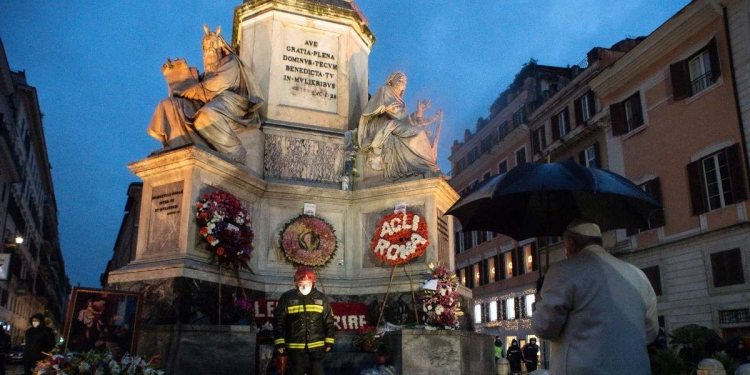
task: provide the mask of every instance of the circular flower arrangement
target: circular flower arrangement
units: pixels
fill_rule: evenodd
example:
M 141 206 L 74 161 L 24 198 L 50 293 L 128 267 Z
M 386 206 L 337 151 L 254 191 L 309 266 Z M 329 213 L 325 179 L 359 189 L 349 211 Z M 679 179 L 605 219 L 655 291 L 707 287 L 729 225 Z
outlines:
M 282 230 L 280 236 L 280 246 L 287 260 L 297 266 L 303 265 L 315 267 L 323 266 L 330 262 L 337 249 L 337 239 L 332 226 L 321 218 L 313 216 L 302 214 L 286 224 Z
M 382 218 L 378 225 L 371 241 L 371 249 L 378 258 L 393 265 L 404 264 L 417 257 L 421 256 L 429 245 L 427 223 L 418 215 L 410 211 L 390 214 Z
M 254 236 L 248 216 L 248 212 L 234 195 L 219 190 L 215 190 L 210 193 L 203 194 L 202 199 L 196 203 L 196 215 L 200 234 L 206 242 L 207 248 L 212 254 L 212 260 L 217 260 L 220 266 L 235 269 L 243 268 L 250 270 L 248 263 L 253 247 L 252 243 Z

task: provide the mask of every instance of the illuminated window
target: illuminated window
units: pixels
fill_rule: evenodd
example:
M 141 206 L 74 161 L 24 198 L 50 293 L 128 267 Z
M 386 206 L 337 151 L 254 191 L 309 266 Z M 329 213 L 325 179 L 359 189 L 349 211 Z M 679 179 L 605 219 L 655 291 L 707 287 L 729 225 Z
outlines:
M 494 281 L 497 280 L 496 273 L 496 258 L 493 257 L 488 259 L 489 264 L 490 276 L 490 281 Z
M 498 319 L 498 310 L 497 301 L 491 301 L 489 305 L 490 322 L 491 321 L 497 321 Z
M 510 251 L 505 253 L 505 266 L 506 272 L 505 270 L 506 277 L 510 277 L 513 275 L 513 271 L 512 252 Z
M 477 324 L 481 323 L 481 306 L 480 304 L 476 304 L 474 309 L 475 317 L 475 323 Z
M 472 266 L 474 281 L 474 285 L 477 286 L 481 285 L 480 265 L 481 264 L 477 263 Z
M 533 271 L 533 267 L 532 246 L 531 244 L 526 244 L 523 249 L 523 253 L 525 264 L 525 273 L 528 273 Z
M 506 300 L 506 316 L 508 320 L 516 319 L 515 314 L 515 300 L 514 298 L 510 298 Z
M 535 301 L 535 295 L 531 294 L 525 296 L 525 305 L 526 317 L 531 317 L 533 312 L 533 305 Z

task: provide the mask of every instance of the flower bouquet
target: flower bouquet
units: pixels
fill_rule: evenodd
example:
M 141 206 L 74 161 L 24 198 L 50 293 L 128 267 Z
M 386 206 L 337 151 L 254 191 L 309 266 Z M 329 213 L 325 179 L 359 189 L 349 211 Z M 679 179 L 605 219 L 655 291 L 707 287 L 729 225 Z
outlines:
M 215 190 L 210 193 L 203 194 L 202 199 L 196 203 L 196 214 L 199 232 L 207 244 L 207 248 L 211 253 L 211 259 L 218 261 L 220 266 L 236 270 L 240 268 L 251 270 L 248 264 L 253 247 L 252 243 L 254 236 L 249 219 L 248 212 L 234 195 L 219 190 Z
M 122 374 L 133 375 L 163 375 L 164 371 L 157 368 L 159 360 L 158 356 L 153 357 L 151 360 L 147 361 L 140 357 L 132 357 L 126 354 L 120 358 L 113 356 L 111 352 L 102 353 L 94 352 L 86 352 L 78 354 L 68 353 L 64 355 L 60 354 L 51 355 L 38 363 L 34 370 L 35 374 L 46 375 L 44 374 L 60 375 L 64 374 L 71 375 L 118 375 Z
M 376 328 L 371 326 L 365 326 L 359 330 L 358 334 L 352 342 L 357 348 L 364 352 L 379 352 L 381 348 L 383 343 L 382 339 L 382 335 L 376 333 Z
M 463 314 L 457 306 L 458 302 L 457 283 L 457 277 L 449 271 L 442 264 L 436 267 L 432 264 L 428 265 L 432 271 L 429 280 L 436 280 L 435 286 L 435 290 L 425 290 L 425 295 L 422 299 L 425 324 L 429 326 L 445 329 L 457 329 L 459 325 L 457 318 Z
M 235 298 L 234 304 L 238 315 L 243 317 L 239 320 L 243 322 L 246 320 L 249 325 L 254 325 L 255 317 L 255 313 L 253 305 L 251 301 L 245 296 L 243 291 L 243 298 Z

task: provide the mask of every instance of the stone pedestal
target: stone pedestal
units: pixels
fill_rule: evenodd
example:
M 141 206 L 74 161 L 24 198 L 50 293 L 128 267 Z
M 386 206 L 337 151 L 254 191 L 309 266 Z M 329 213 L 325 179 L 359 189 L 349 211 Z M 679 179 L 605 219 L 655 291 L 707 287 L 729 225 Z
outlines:
M 256 328 L 249 326 L 217 326 L 195 325 L 158 325 L 143 328 L 140 333 L 138 354 L 146 356 L 160 354 L 164 361 L 166 374 L 196 375 L 211 374 L 254 374 L 256 362 Z
M 390 293 L 410 293 L 412 288 L 418 288 L 427 273 L 429 263 L 442 263 L 452 270 L 454 266 L 453 235 L 451 230 L 453 217 L 442 215 L 459 197 L 454 190 L 441 178 L 407 180 L 374 187 L 346 191 L 312 184 L 272 182 L 263 181 L 245 167 L 234 164 L 214 153 L 191 146 L 149 157 L 128 167 L 144 181 L 135 261 L 110 273 L 108 279 L 110 285 L 177 278 L 182 277 L 248 289 L 266 294 L 265 298 L 274 298 L 292 287 L 293 266 L 286 261 L 279 245 L 279 233 L 287 222 L 301 214 L 306 203 L 316 204 L 316 215 L 331 223 L 337 237 L 338 249 L 331 263 L 317 271 L 320 285 L 335 300 L 343 300 L 334 296 L 353 296 L 383 294 L 388 286 L 392 267 L 381 261 L 370 250 L 370 242 L 380 219 L 393 211 L 396 205 L 402 204 L 422 217 L 428 226 L 430 244 L 423 255 L 396 271 Z M 254 273 L 240 271 L 239 278 L 227 272 L 220 274 L 216 265 L 211 263 L 196 224 L 195 205 L 202 195 L 215 189 L 225 191 L 238 197 L 250 214 L 255 235 L 250 265 Z
M 448 375 L 467 374 L 490 374 L 495 372 L 493 339 L 491 336 L 465 331 L 437 330 L 403 330 L 387 332 L 384 338 L 385 345 L 399 374 L 443 374 Z

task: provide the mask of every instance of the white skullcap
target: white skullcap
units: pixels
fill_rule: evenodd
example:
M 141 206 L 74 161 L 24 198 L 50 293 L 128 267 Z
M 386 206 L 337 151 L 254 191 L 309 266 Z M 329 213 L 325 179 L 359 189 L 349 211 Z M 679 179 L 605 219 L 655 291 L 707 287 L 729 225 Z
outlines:
M 580 235 L 591 237 L 601 237 L 601 230 L 597 224 L 579 219 L 576 219 L 567 226 L 566 231 Z

